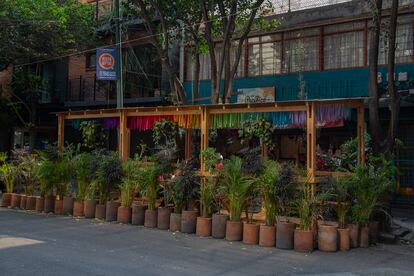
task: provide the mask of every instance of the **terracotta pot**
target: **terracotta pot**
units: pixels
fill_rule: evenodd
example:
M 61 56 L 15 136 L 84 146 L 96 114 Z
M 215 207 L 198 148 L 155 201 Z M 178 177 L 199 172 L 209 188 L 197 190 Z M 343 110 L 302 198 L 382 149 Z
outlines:
M 212 219 L 212 237 L 215 238 L 222 239 L 225 237 L 226 233 L 226 228 L 228 217 L 229 219 L 228 215 L 222 214 L 213 214 Z
M 117 221 L 117 218 L 118 208 L 120 205 L 120 203 L 115 201 L 108 201 L 106 204 L 106 210 L 105 221 L 109 222 L 116 221 Z
M 49 196 L 45 196 L 44 205 L 44 212 L 47 213 L 53 213 L 54 211 L 54 206 L 56 198 L 55 196 L 47 195 Z
M 95 209 L 95 217 L 96 219 L 105 220 L 106 214 L 106 205 L 104 204 L 96 204 Z
M 181 213 L 171 213 L 170 217 L 170 221 L 169 230 L 172 232 L 180 231 L 181 229 Z
M 128 224 L 131 222 L 131 217 L 132 211 L 130 207 L 126 207 L 120 206 L 119 208 L 118 206 L 117 219 L 117 220 L 119 223 Z
M 158 213 L 157 210 L 153 210 L 147 209 L 145 212 L 145 217 L 144 226 L 150 228 L 156 228 L 157 226 L 157 217 Z
M 265 247 L 274 247 L 276 243 L 276 227 L 274 226 L 267 226 L 263 224 L 260 225 L 259 234 L 259 245 Z
M 20 194 L 13 193 L 12 195 L 10 207 L 13 208 L 20 208 L 21 196 Z
M 318 230 L 318 247 L 320 251 L 329 252 L 335 252 L 337 251 L 338 243 L 338 234 L 337 228 L 336 226 L 328 225 L 319 225 Z
M 36 199 L 36 203 L 35 208 L 36 212 L 40 212 L 39 213 L 43 212 L 44 208 L 44 198 L 42 197 L 37 197 Z
M 243 226 L 243 243 L 248 244 L 258 244 L 259 240 L 259 230 L 260 226 L 259 224 L 251 223 L 244 223 Z
M 58 215 L 62 215 L 63 213 L 63 200 L 61 199 L 57 199 L 55 200 L 54 209 L 54 214 Z
M 369 226 L 365 225 L 367 226 L 361 226 L 360 229 L 360 246 L 361 248 L 365 248 L 369 247 Z
M 375 244 L 378 243 L 379 229 L 379 222 L 377 221 L 370 221 L 369 224 L 369 239 L 371 244 Z
M 21 195 L 20 205 L 19 207 L 20 209 L 25 210 L 26 208 L 27 200 L 28 196 L 24 195 Z
M 76 217 L 83 217 L 84 215 L 84 204 L 83 202 L 75 201 L 74 203 L 73 212 L 73 216 Z
M 88 200 L 85 200 L 84 203 L 84 212 L 85 218 L 95 218 L 96 202 L 96 200 L 92 199 Z
M 350 248 L 350 232 L 348 228 L 344 228 L 346 229 L 338 229 L 338 238 L 339 250 L 342 251 L 348 251 Z
M 161 207 L 159 208 L 158 209 L 157 224 L 157 228 L 163 230 L 167 230 L 169 229 L 170 221 L 171 210 L 169 208 Z
M 66 215 L 73 215 L 74 202 L 74 198 L 72 197 L 64 197 L 63 200 L 63 214 Z
M 27 199 L 26 206 L 26 210 L 36 210 L 36 197 L 34 196 L 28 196 Z
M 196 235 L 202 237 L 206 237 L 211 236 L 212 228 L 212 218 L 197 217 L 196 228 Z
M 350 243 L 350 247 L 353 248 L 359 247 L 359 225 L 355 224 L 348 224 L 347 228 L 349 229 Z
M 2 196 L 2 200 L 1 207 L 7 207 L 11 205 L 12 193 L 3 193 Z
M 226 240 L 231 241 L 241 241 L 243 237 L 243 223 L 240 221 L 232 221 L 228 220 L 226 223 Z
M 144 225 L 145 219 L 145 210 L 147 209 L 147 205 L 145 205 L 133 204 L 132 209 L 132 216 L 131 223 L 134 225 Z
M 312 252 L 313 250 L 313 231 L 311 230 L 307 230 L 295 229 L 294 232 L 294 250 L 298 252 Z
M 195 233 L 196 231 L 196 220 L 197 222 L 198 211 L 182 211 L 181 222 L 181 232 L 184 233 Z
M 276 247 L 280 249 L 293 249 L 294 247 L 294 241 L 295 223 L 291 222 L 283 222 L 281 221 L 277 223 L 276 228 Z

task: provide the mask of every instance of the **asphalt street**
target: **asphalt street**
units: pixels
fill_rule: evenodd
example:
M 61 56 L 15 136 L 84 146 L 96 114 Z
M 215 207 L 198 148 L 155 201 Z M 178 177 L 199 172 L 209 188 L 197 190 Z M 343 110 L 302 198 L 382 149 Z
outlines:
M 316 251 L 310 254 L 303 254 L 288 250 L 245 245 L 240 242 L 230 242 L 208 238 L 200 238 L 196 236 L 135 226 L 112 223 L 105 223 L 95 220 L 31 213 L 0 208 L 0 275 L 178 275 L 289 275 L 293 274 L 314 275 L 414 275 L 414 247 L 395 245 L 380 245 L 366 249 L 355 249 L 348 252 L 326 253 Z

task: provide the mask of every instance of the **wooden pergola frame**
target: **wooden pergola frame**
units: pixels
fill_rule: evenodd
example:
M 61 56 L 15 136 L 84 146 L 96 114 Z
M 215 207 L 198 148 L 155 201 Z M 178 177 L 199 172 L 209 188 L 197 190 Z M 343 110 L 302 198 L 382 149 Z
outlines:
M 307 133 L 307 170 L 310 178 L 310 182 L 314 183 L 318 182 L 319 178 L 325 176 L 335 173 L 316 170 L 316 122 L 316 112 L 318 105 L 329 104 L 342 104 L 346 106 L 357 110 L 357 128 L 358 150 L 358 164 L 363 165 L 365 160 L 364 138 L 365 126 L 363 97 L 355 99 L 341 99 L 319 100 L 292 101 L 269 103 L 241 104 L 197 105 L 187 106 L 138 107 L 134 107 L 118 109 L 108 109 L 76 111 L 61 112 L 55 113 L 58 119 L 58 144 L 59 148 L 64 148 L 64 126 L 65 120 L 82 119 L 88 119 L 120 117 L 119 138 L 119 151 L 120 157 L 123 161 L 128 160 L 130 152 L 130 131 L 127 127 L 127 118 L 133 116 L 185 115 L 195 115 L 200 116 L 201 140 L 201 151 L 208 148 L 208 141 L 210 125 L 210 115 L 217 114 L 245 113 L 260 112 L 274 112 L 305 111 L 307 115 L 307 125 L 306 129 Z M 189 158 L 191 149 L 191 131 L 187 131 L 185 137 L 185 157 Z M 206 173 L 206 169 L 201 159 L 201 174 Z

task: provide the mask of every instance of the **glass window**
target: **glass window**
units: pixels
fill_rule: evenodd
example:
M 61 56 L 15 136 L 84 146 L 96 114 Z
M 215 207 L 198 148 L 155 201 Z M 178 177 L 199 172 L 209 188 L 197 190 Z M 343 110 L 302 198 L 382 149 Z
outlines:
M 340 24 L 329 25 L 324 27 L 324 33 L 326 34 L 344 31 L 355 30 L 360 29 L 364 29 L 365 27 L 365 22 L 363 21 L 360 21 L 356 22 L 352 22 Z
M 96 54 L 87 54 L 86 57 L 86 68 L 89 69 L 95 69 L 96 65 Z
M 413 61 L 413 56 L 414 52 L 413 47 L 413 27 L 412 23 L 410 24 L 401 24 L 397 26 L 396 42 L 395 61 L 397 63 L 407 63 Z M 379 57 L 378 64 L 386 64 L 388 61 L 388 37 L 385 35 L 381 35 L 380 40 L 379 53 Z
M 257 44 L 253 44 L 249 45 L 248 52 L 249 59 L 248 70 L 248 76 L 268 75 L 281 73 L 281 42 L 267 42 L 265 43 Z M 276 38 L 273 36 L 264 36 L 261 41 L 271 41 Z
M 285 41 L 285 54 L 284 71 L 288 73 L 290 72 L 309 71 L 319 70 L 319 37 L 310 37 L 312 38 L 307 38 L 288 40 Z
M 324 41 L 324 65 L 325 69 L 344 68 L 356 67 L 360 67 L 364 65 L 364 34 L 363 30 L 358 32 L 350 32 L 331 35 L 325 36 Z

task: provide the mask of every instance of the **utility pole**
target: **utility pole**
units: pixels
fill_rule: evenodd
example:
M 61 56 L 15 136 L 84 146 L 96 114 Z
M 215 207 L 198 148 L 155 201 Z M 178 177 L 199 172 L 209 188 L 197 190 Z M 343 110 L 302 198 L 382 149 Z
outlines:
M 118 58 L 118 62 L 116 63 L 117 79 L 116 83 L 117 101 L 117 108 L 123 108 L 124 103 L 123 82 L 123 73 L 122 66 L 123 68 L 122 60 L 123 62 L 122 55 L 122 44 L 121 25 L 120 27 L 121 21 L 120 4 L 120 0 L 115 0 L 115 12 L 116 18 L 115 22 L 116 28 L 115 30 L 116 34 L 115 33 L 116 39 L 116 47 Z

